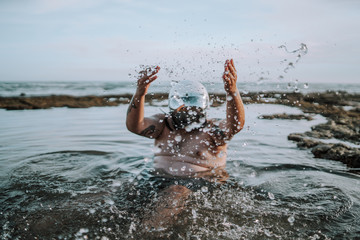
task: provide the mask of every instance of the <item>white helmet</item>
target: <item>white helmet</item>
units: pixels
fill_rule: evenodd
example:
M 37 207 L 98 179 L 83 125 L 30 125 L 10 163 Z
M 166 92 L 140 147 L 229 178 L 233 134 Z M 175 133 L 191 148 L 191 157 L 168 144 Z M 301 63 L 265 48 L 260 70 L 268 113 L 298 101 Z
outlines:
M 206 89 L 200 82 L 192 81 L 185 80 L 178 83 L 173 86 L 170 91 L 169 96 L 169 104 L 170 111 L 174 111 L 183 105 L 189 107 L 196 107 L 200 108 L 204 110 L 208 107 L 209 103 L 209 97 L 208 93 Z

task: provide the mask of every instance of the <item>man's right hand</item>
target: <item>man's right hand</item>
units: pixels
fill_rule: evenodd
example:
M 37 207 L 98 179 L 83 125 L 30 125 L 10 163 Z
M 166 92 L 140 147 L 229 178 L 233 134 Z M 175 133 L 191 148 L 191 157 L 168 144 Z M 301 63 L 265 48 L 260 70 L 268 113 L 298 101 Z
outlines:
M 157 66 L 154 71 L 153 70 L 149 76 L 146 68 L 145 70 L 144 70 L 139 73 L 143 76 L 139 79 L 138 78 L 137 86 L 137 90 L 138 94 L 143 95 L 145 95 L 146 94 L 149 87 L 152 82 L 157 79 L 157 78 L 156 74 L 159 72 L 160 68 L 161 67 Z

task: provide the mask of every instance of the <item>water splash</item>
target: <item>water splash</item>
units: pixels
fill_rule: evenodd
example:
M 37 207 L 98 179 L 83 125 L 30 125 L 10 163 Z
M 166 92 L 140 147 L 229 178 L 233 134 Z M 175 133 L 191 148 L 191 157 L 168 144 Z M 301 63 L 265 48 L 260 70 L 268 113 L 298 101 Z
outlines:
M 285 69 L 283 70 L 286 74 L 289 70 L 290 69 L 295 68 L 295 64 L 297 64 L 303 56 L 307 54 L 308 52 L 308 48 L 306 44 L 302 43 L 301 43 L 299 48 L 291 51 L 289 51 L 285 45 L 282 45 L 277 48 L 283 49 L 288 53 L 292 54 L 296 54 L 296 57 L 295 62 L 291 61 L 289 61 L 286 59 L 285 59 L 280 63 L 287 63 L 287 65 Z
M 133 77 L 132 76 L 136 78 L 136 80 L 145 76 L 149 76 L 151 74 L 155 71 L 157 66 L 155 65 L 140 65 L 135 69 L 135 73 L 137 74 L 131 75 L 133 74 L 128 74 L 129 77 Z

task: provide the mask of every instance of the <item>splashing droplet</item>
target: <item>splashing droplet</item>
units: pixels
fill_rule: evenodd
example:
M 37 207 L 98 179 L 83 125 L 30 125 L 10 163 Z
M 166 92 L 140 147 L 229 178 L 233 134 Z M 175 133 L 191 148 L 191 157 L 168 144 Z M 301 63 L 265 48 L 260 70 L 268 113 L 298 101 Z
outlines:
M 201 186 L 201 191 L 204 193 L 208 192 L 208 187 L 204 186 L 202 188 Z
M 275 198 L 274 194 L 270 192 L 268 192 L 268 197 L 272 200 L 276 199 Z
M 294 221 L 295 223 L 295 219 L 294 215 L 292 215 L 287 219 L 291 226 L 292 224 L 293 226 Z
M 197 213 L 196 210 L 192 209 L 192 214 L 194 219 L 198 218 L 197 217 Z

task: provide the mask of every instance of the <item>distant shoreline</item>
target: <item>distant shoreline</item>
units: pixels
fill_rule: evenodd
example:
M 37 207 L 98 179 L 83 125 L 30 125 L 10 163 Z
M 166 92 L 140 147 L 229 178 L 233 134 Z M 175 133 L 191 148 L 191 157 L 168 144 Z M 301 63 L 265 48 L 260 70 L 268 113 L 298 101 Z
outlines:
M 297 142 L 298 147 L 304 149 L 310 149 L 315 157 L 329 159 L 343 162 L 355 172 L 360 172 L 360 148 L 356 147 L 351 147 L 342 143 L 325 143 L 320 139 L 335 139 L 360 146 L 360 94 L 341 91 L 329 91 L 327 92 L 309 93 L 305 94 L 301 93 L 277 92 L 252 92 L 241 94 L 244 104 L 280 104 L 299 108 L 305 113 L 302 115 L 289 115 L 285 113 L 278 113 L 268 116 L 258 116 L 264 119 L 289 119 L 294 120 L 306 119 L 310 121 L 313 114 L 319 114 L 327 118 L 328 122 L 324 124 L 317 125 L 312 127 L 311 131 L 303 133 L 293 133 L 288 136 L 289 140 Z M 10 110 L 47 109 L 57 107 L 80 108 L 111 106 L 117 106 L 121 104 L 128 104 L 132 98 L 132 94 L 120 94 L 118 95 L 92 96 L 80 96 L 80 97 L 65 95 L 37 96 L 31 97 L 22 96 L 18 97 L 0 97 L 0 108 Z M 168 93 L 151 93 L 146 96 L 146 100 L 147 104 L 158 106 L 167 106 Z M 211 106 L 215 107 L 224 104 L 226 100 L 226 94 L 210 94 Z
M 113 94 L 100 96 L 92 95 L 83 96 L 61 95 L 33 96 L 22 96 L 0 97 L 0 109 L 14 110 L 37 109 L 47 109 L 55 107 L 83 108 L 109 106 L 116 106 L 122 104 L 128 104 L 132 97 L 132 94 Z M 264 103 L 283 104 L 293 106 L 301 106 L 301 102 L 306 104 L 311 103 L 315 103 L 329 105 L 360 107 L 360 93 L 349 93 L 342 91 L 337 92 L 333 91 L 308 93 L 282 92 L 273 91 L 271 92 L 258 92 L 240 93 L 245 104 L 258 103 Z M 149 102 L 166 100 L 168 97 L 168 93 L 152 93 L 147 95 L 146 96 L 146 101 Z M 225 94 L 209 93 L 213 106 L 217 106 L 220 104 L 224 103 L 226 96 Z

